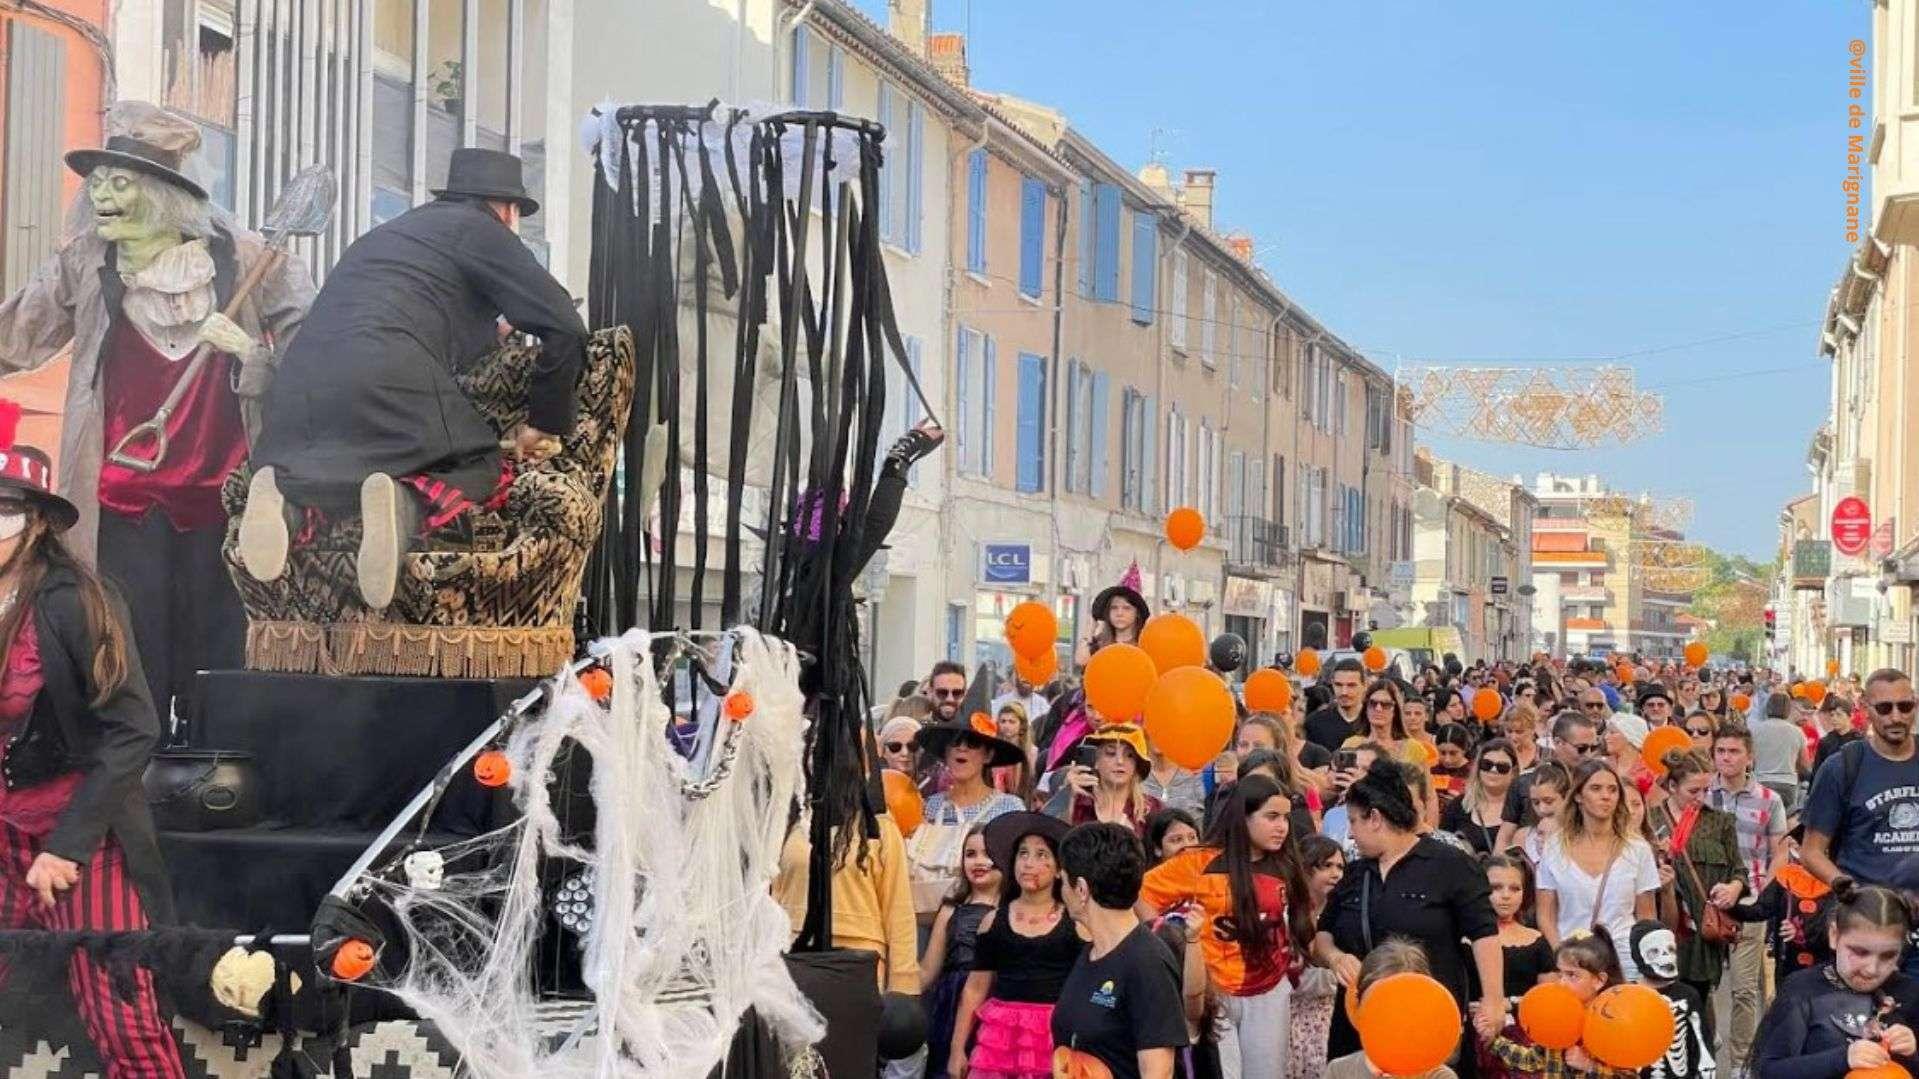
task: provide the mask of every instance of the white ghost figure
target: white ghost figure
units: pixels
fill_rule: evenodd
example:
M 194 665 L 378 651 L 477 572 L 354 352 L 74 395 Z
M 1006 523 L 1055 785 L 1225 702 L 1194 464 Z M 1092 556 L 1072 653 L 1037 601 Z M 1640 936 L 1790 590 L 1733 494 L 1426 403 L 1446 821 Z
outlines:
M 1661 979 L 1672 980 L 1678 977 L 1676 938 L 1670 929 L 1663 928 L 1646 933 L 1641 940 L 1640 949 L 1644 969 L 1653 976 Z
M 403 867 L 411 886 L 421 890 L 438 890 L 442 884 L 444 873 L 444 859 L 438 851 L 424 850 L 411 853 L 404 859 Z

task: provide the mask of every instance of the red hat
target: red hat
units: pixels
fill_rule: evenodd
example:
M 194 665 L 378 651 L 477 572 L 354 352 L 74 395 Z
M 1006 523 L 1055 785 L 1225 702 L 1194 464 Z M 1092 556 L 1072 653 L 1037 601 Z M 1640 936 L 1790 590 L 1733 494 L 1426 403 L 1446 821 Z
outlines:
M 78 521 L 79 513 L 74 504 L 52 491 L 52 463 L 45 453 L 37 448 L 15 444 L 15 437 L 22 410 L 16 401 L 0 399 L 0 500 L 15 498 L 11 491 L 23 492 L 26 499 L 36 503 L 44 516 L 56 531 L 65 532 Z

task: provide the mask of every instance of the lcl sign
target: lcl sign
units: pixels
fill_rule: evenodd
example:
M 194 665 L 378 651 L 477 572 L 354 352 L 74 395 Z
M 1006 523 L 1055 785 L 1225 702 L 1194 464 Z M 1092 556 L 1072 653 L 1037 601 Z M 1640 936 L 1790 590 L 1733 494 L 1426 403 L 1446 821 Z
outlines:
M 981 558 L 981 578 L 983 582 L 995 584 L 1029 584 L 1032 578 L 1032 556 L 1030 544 L 983 544 Z

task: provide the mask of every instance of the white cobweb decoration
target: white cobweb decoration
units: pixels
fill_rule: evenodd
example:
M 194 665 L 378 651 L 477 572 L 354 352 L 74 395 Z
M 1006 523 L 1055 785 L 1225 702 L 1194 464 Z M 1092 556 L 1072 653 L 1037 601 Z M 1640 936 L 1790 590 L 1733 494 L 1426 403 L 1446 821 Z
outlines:
M 612 695 L 603 705 L 569 676 L 545 714 L 525 721 L 506 744 L 520 819 L 504 830 L 441 849 L 445 869 L 438 888 L 416 888 L 399 872 L 367 877 L 368 890 L 397 914 L 408 955 L 392 990 L 461 1052 L 465 1071 L 478 1079 L 625 1077 L 703 1079 L 726 1055 L 744 1012 L 752 1006 L 791 1055 L 824 1035 L 824 1021 L 796 987 L 781 958 L 790 936 L 789 918 L 770 894 L 793 800 L 804 796 L 802 758 L 805 730 L 796 654 L 789 645 L 746 628 L 722 635 L 649 635 L 634 630 L 611 644 Z M 532 975 L 543 925 L 542 862 L 559 856 L 585 866 L 571 875 L 591 881 L 593 919 L 583 935 L 583 979 L 596 999 L 569 1031 L 557 1036 L 539 1026 Z M 712 668 L 732 671 L 732 692 L 750 695 L 754 711 L 738 724 L 709 707 L 694 764 L 676 752 L 666 733 L 672 720 L 650 658 L 657 645 L 675 651 L 698 646 Z M 548 777 L 569 742 L 591 755 L 596 818 L 591 851 L 567 843 L 550 801 Z

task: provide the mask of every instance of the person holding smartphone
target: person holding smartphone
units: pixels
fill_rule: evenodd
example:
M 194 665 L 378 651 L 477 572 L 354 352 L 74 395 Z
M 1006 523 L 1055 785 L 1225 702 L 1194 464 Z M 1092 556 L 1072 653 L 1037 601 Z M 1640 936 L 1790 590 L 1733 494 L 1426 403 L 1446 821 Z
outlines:
M 1045 809 L 1048 814 L 1072 824 L 1099 822 L 1124 824 L 1143 839 L 1148 819 L 1162 808 L 1161 801 L 1145 792 L 1143 783 L 1151 768 L 1146 736 L 1136 724 L 1111 724 L 1089 734 L 1081 741 Z

